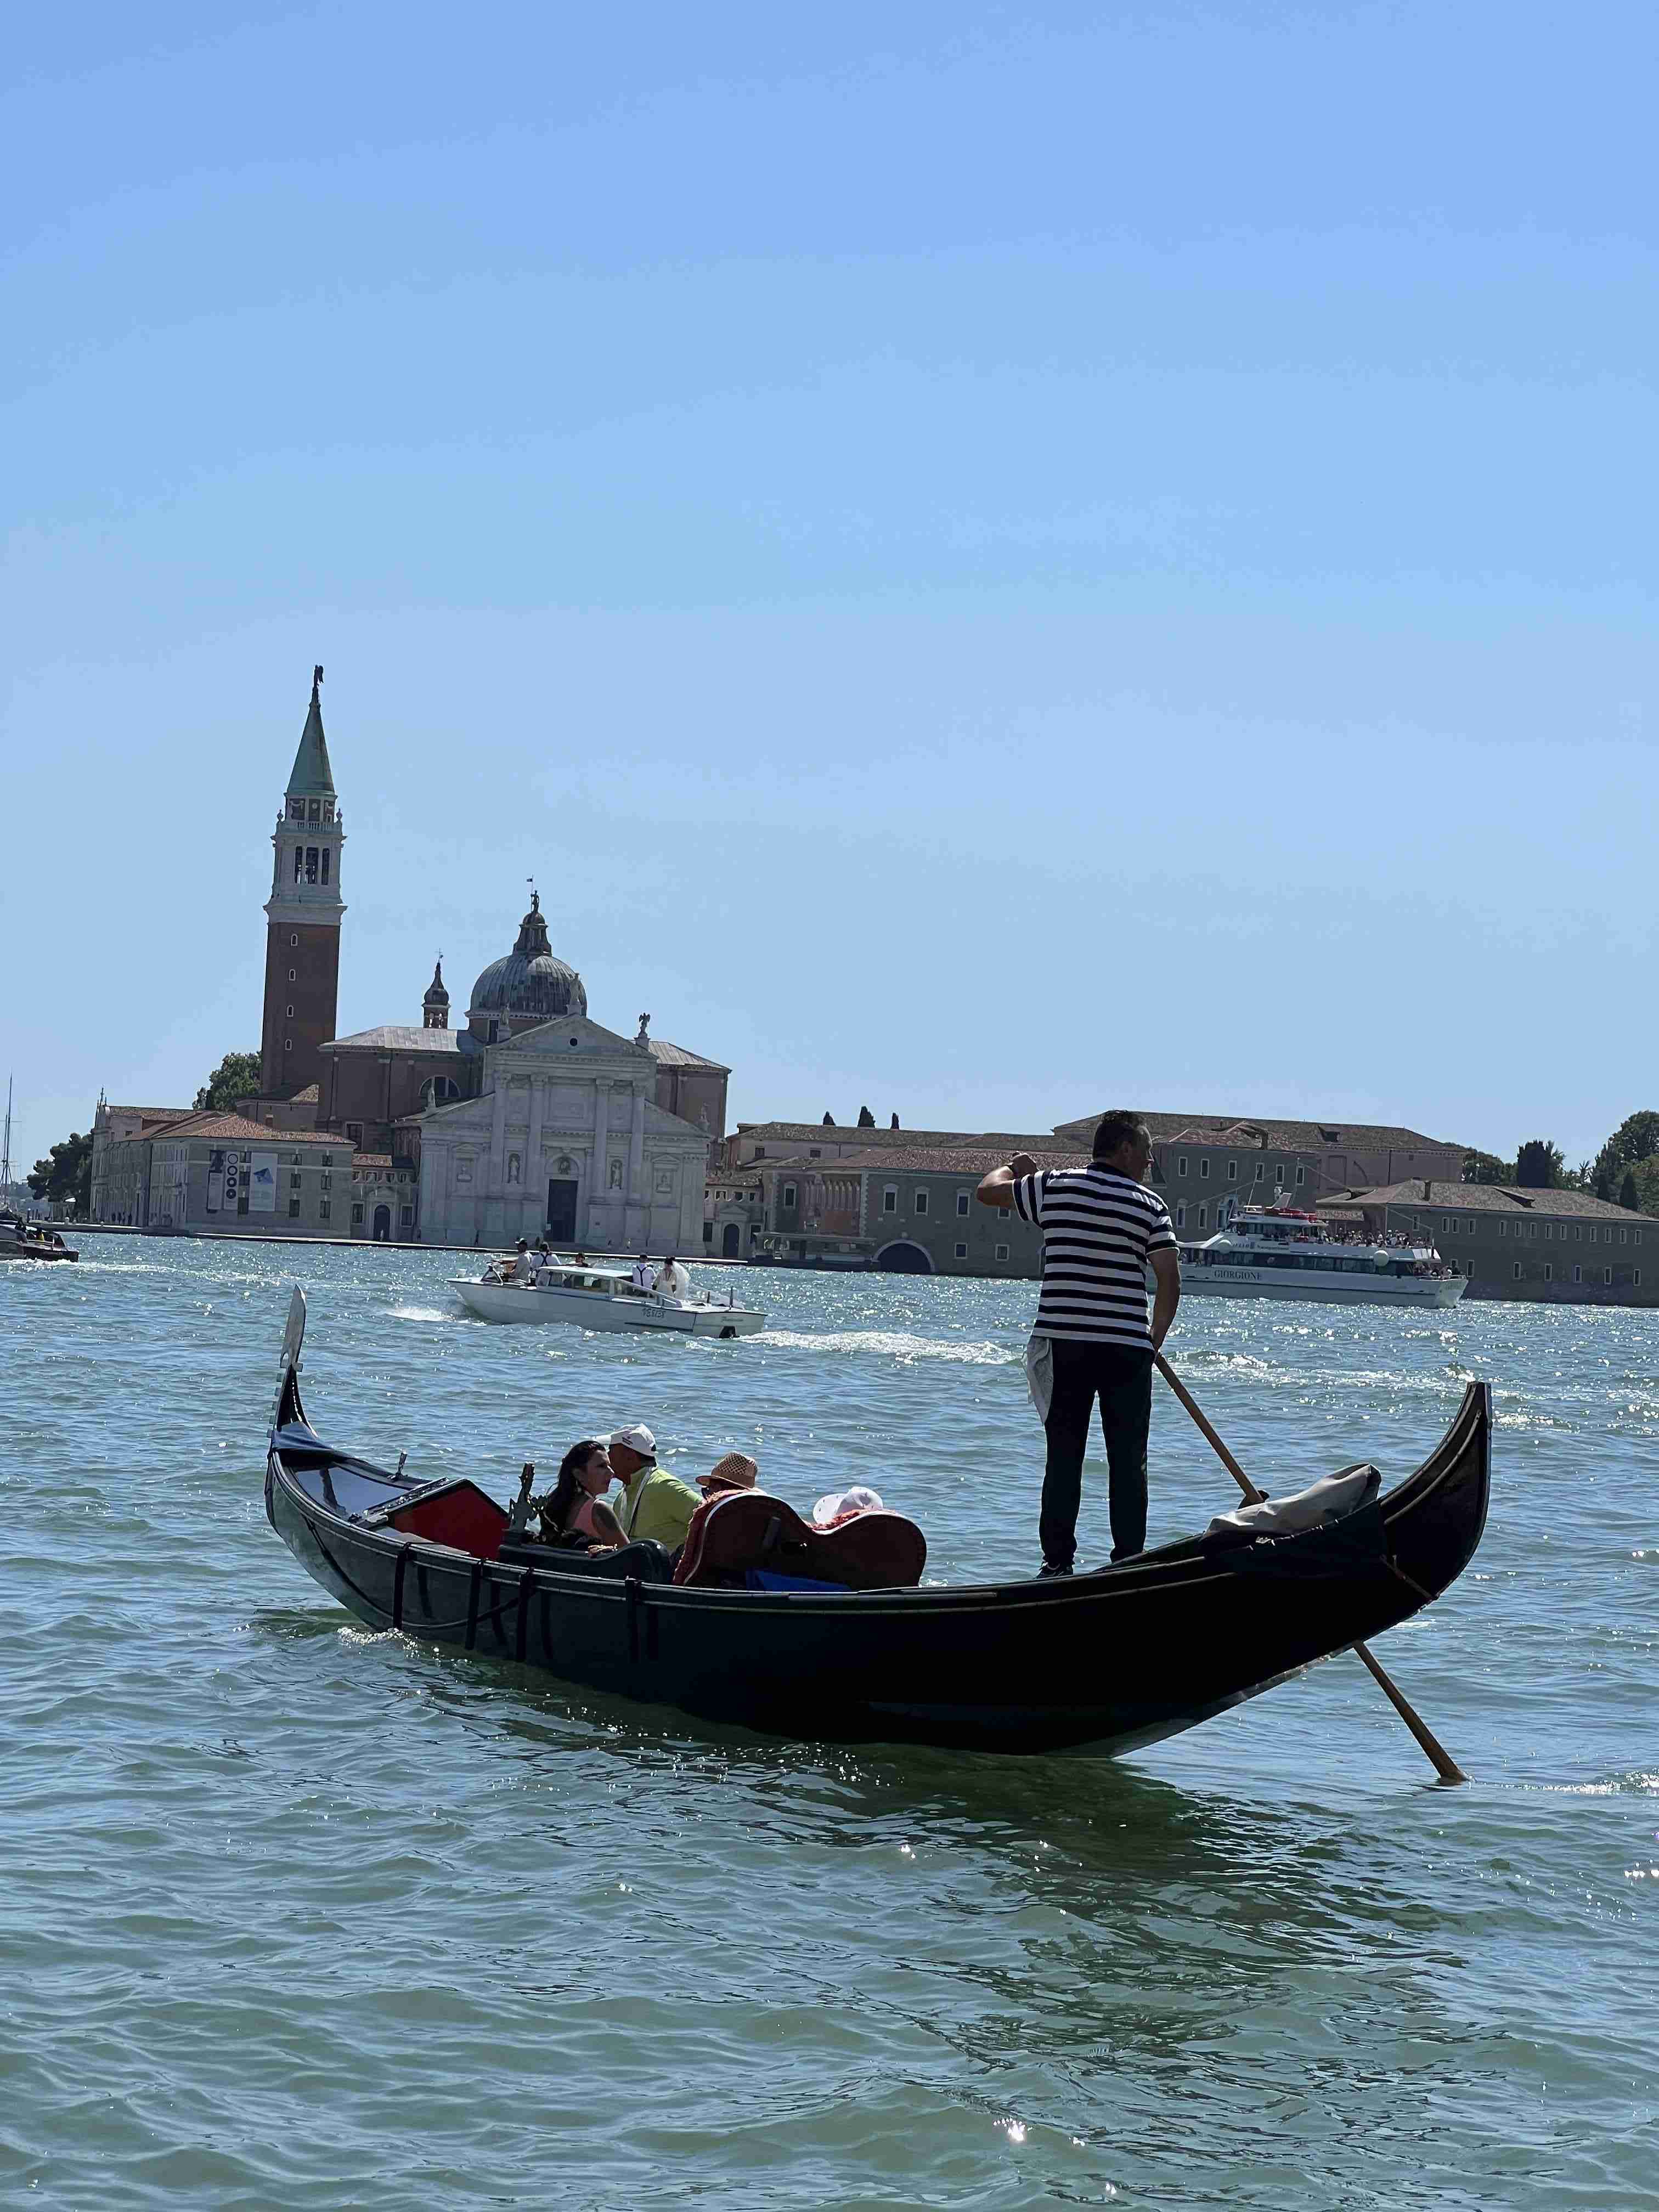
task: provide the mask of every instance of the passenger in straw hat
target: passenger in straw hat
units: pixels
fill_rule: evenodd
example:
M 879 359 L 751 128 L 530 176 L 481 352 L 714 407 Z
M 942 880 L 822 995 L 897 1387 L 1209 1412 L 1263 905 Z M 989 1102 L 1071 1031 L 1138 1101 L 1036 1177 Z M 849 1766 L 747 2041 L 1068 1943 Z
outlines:
M 733 1492 L 755 1490 L 757 1483 L 758 1466 L 754 1460 L 737 1450 L 726 1455 L 708 1474 L 696 1478 L 697 1486 L 706 1500 Z

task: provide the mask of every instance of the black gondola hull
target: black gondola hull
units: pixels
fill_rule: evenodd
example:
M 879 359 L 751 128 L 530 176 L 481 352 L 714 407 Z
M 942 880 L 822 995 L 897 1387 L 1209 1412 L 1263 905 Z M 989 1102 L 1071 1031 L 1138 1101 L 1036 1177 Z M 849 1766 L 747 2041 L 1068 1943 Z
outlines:
M 325 1446 L 306 1425 L 295 1390 L 272 1437 L 265 1488 L 271 1523 L 306 1569 L 362 1622 L 544 1669 L 561 1680 L 772 1733 L 832 1741 L 908 1741 L 1010 1753 L 1121 1753 L 1198 1724 L 1352 1644 L 1382 1634 L 1438 1596 L 1463 1570 L 1480 1539 L 1488 1498 L 1491 1419 L 1487 1387 L 1476 1383 L 1425 1467 L 1366 1512 L 1376 1528 L 1338 1527 L 1230 1551 L 1196 1540 L 1164 1547 L 1130 1563 L 1060 1581 L 824 1595 L 684 1589 L 489 1562 L 357 1522 L 307 1492 L 302 1470 L 319 1460 L 395 1480 Z

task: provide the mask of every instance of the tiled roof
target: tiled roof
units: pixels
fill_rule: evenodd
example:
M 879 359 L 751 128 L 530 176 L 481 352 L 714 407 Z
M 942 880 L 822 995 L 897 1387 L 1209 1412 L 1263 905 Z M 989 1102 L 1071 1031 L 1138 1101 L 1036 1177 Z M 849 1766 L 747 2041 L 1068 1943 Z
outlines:
M 731 1073 L 729 1067 L 667 1041 L 647 1035 L 645 1042 L 655 1059 L 663 1066 L 697 1068 L 714 1073 Z
M 989 1148 L 972 1144 L 951 1146 L 919 1147 L 913 1150 L 872 1150 L 855 1159 L 836 1163 L 804 1163 L 806 1167 L 827 1167 L 829 1172 L 943 1174 L 978 1178 L 1008 1162 L 1009 1152 L 1005 1146 Z M 1076 1151 L 1052 1151 L 1031 1153 L 1040 1169 L 1076 1169 L 1088 1164 L 1089 1155 Z
M 1497 1213 L 1507 1216 L 1571 1217 L 1637 1224 L 1648 1218 L 1580 1190 L 1536 1188 L 1413 1178 L 1388 1186 L 1338 1194 L 1316 1207 L 1321 1212 L 1344 1206 L 1413 1206 L 1452 1212 Z
M 155 1108 L 151 1107 L 113 1104 L 106 1103 L 105 1112 L 111 1115 L 137 1115 L 143 1122 L 151 1123 L 186 1119 L 199 1109 L 182 1107 Z
M 325 1054 L 344 1048 L 422 1054 L 453 1054 L 478 1048 L 468 1032 L 456 1030 L 437 1030 L 404 1024 L 384 1024 L 323 1043 L 320 1048 Z
M 1467 1149 L 1455 1140 L 1431 1137 L 1404 1127 L 1231 1115 L 1173 1114 L 1134 1109 L 1157 1143 L 1185 1138 L 1190 1143 L 1322 1152 L 1334 1148 L 1413 1150 L 1422 1148 Z M 1054 1127 L 1054 1136 L 1091 1139 L 1100 1113 Z
M 206 1109 L 170 1124 L 166 1133 L 169 1138 L 184 1136 L 208 1139 L 215 1142 L 258 1143 L 266 1149 L 283 1149 L 300 1144 L 325 1145 L 343 1152 L 348 1148 L 343 1137 L 307 1130 L 283 1130 L 253 1121 L 235 1114 L 220 1114 Z
M 295 1093 L 289 1103 L 296 1104 L 302 1103 L 320 1103 L 320 1092 L 319 1085 L 313 1082 Z
M 357 1152 L 353 1155 L 353 1173 L 357 1174 L 389 1170 L 392 1165 L 390 1153 L 374 1153 Z
M 734 1134 L 752 1140 L 809 1145 L 815 1143 L 853 1144 L 863 1148 L 892 1150 L 924 1149 L 963 1146 L 1004 1146 L 1009 1150 L 1053 1147 L 1054 1132 L 1043 1132 L 1034 1135 L 991 1132 L 859 1127 L 855 1126 L 779 1122 L 739 1123 Z

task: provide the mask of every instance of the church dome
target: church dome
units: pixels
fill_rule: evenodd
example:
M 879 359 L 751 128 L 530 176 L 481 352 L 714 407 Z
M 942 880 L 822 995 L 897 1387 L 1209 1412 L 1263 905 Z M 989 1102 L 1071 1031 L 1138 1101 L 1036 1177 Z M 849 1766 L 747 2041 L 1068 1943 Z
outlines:
M 514 1026 L 526 1026 L 574 1013 L 586 1015 L 587 1008 L 586 992 L 577 971 L 552 953 L 538 893 L 533 893 L 530 912 L 524 915 L 513 951 L 484 969 L 473 987 L 468 1017 L 507 1016 Z

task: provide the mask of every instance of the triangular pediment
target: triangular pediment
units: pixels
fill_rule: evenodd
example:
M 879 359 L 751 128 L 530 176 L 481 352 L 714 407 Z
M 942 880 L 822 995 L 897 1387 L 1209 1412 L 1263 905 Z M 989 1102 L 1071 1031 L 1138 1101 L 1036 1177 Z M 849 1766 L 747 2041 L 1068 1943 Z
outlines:
M 586 1016 L 572 1015 L 552 1019 L 501 1041 L 491 1049 L 495 1054 L 527 1052 L 563 1060 L 584 1053 L 611 1057 L 619 1054 L 637 1058 L 648 1066 L 654 1066 L 651 1054 L 630 1038 L 611 1031 Z

